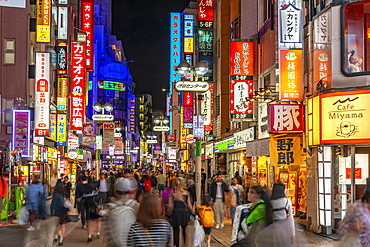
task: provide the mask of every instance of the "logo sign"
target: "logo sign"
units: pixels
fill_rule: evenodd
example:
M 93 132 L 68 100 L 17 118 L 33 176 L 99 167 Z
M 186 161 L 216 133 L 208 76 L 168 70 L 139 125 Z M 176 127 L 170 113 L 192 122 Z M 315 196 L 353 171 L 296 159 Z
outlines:
M 66 109 L 67 91 L 67 78 L 58 78 L 57 99 L 57 106 L 58 110 L 63 111 L 67 110 Z
M 57 71 L 58 75 L 67 75 L 67 43 L 65 42 L 58 42 L 58 46 L 57 63 Z
M 7 0 L 9 1 L 2 1 L 0 2 L 0 6 L 8 7 L 25 8 L 26 6 L 26 1 L 24 0 L 9 0 L 11 1 Z
M 201 52 L 213 52 L 213 31 L 203 30 L 198 30 L 198 51 Z
M 13 110 L 13 116 L 12 137 L 12 151 L 17 150 L 20 154 L 21 152 L 22 157 L 30 157 L 30 111 L 28 110 Z
M 233 149 L 234 147 L 234 138 L 230 138 L 228 139 L 227 139 L 223 141 L 215 143 L 214 150 L 214 152 L 222 151 L 230 149 Z
M 82 130 L 82 123 L 84 122 L 85 114 L 85 104 L 84 100 L 85 96 L 85 44 L 77 42 L 72 42 L 72 56 L 71 67 L 72 65 L 71 74 L 71 121 L 70 130 Z
M 169 160 L 176 160 L 176 149 L 171 147 L 168 147 L 168 151 L 167 158 Z
M 184 18 L 184 37 L 193 37 L 194 33 L 193 29 L 194 24 L 193 15 L 185 15 Z
M 192 134 L 188 134 L 190 135 L 187 135 L 185 139 L 187 144 L 191 145 L 195 143 L 195 139 L 193 135 Z
M 156 144 L 157 142 L 157 140 L 147 140 L 146 142 L 149 144 Z
M 192 123 L 193 121 L 193 106 L 184 106 L 184 123 Z
M 187 129 L 192 129 L 193 127 L 193 123 L 185 123 L 184 122 L 183 127 Z
M 186 54 L 193 54 L 194 49 L 193 48 L 194 44 L 193 43 L 193 37 L 184 37 L 184 45 L 185 43 L 184 52 Z
M 79 140 L 78 138 L 76 139 L 68 139 L 68 147 L 69 149 L 78 148 L 79 146 Z
M 279 78 L 280 80 L 280 84 L 279 97 L 281 101 L 299 101 L 303 100 L 303 82 L 302 77 L 303 79 L 302 56 L 302 50 L 280 50 L 280 74 Z
M 160 131 L 165 132 L 169 131 L 169 127 L 167 126 L 154 126 L 153 129 L 153 131 Z
M 205 92 L 209 89 L 209 85 L 208 82 L 196 81 L 198 82 L 192 81 L 180 81 L 175 84 L 175 89 L 179 92 Z
M 58 40 L 67 40 L 68 38 L 68 7 L 58 7 Z
M 267 107 L 269 107 L 269 130 L 268 128 L 269 133 L 297 132 L 304 132 L 304 106 L 301 104 L 271 104 Z
M 92 70 L 93 68 L 93 56 L 94 34 L 94 0 L 83 0 L 81 1 L 82 11 L 81 9 L 82 14 L 81 19 L 82 17 L 82 32 L 86 33 L 87 37 L 86 44 L 86 66 L 87 70 Z
M 66 114 L 64 113 L 58 113 L 57 116 L 57 146 L 66 146 L 66 138 L 67 136 L 66 131 L 67 133 L 66 128 L 67 124 L 66 123 Z
M 231 117 L 235 119 L 240 118 L 252 118 L 253 116 L 253 103 L 243 103 L 246 102 L 246 98 L 253 95 L 253 80 L 242 81 L 240 80 L 231 80 L 230 85 L 230 111 Z
M 234 149 L 244 148 L 246 147 L 246 143 L 247 141 L 251 141 L 255 139 L 255 128 L 253 127 L 246 129 L 245 130 L 234 133 Z
M 52 105 L 51 104 L 50 119 L 50 137 L 53 141 L 57 141 L 57 115 L 56 108 Z
M 125 91 L 126 89 L 125 85 L 121 82 L 113 81 L 98 81 L 98 84 L 103 85 L 103 89 L 119 91 Z
M 113 121 L 114 119 L 114 115 L 97 114 L 96 115 L 95 113 L 92 117 L 93 120 L 96 121 Z
M 280 137 L 276 137 L 272 135 L 270 141 L 270 155 L 271 163 L 275 164 L 279 167 L 289 165 L 300 165 L 301 163 L 301 155 L 300 138 L 298 137 L 292 137 L 286 136 Z
M 171 134 L 167 136 L 168 141 L 170 142 L 174 142 L 175 140 L 175 135 L 173 134 Z
M 38 8 L 37 6 L 36 26 L 37 26 L 36 33 L 36 41 L 42 43 L 47 43 L 51 42 L 51 32 L 50 28 L 51 24 L 51 0 L 38 0 L 37 2 Z
M 115 140 L 114 135 L 115 125 L 114 123 L 110 123 L 104 122 L 103 125 L 103 146 L 102 151 L 109 151 L 109 146 L 115 144 Z
M 193 120 L 193 131 L 194 137 L 204 137 L 204 116 L 194 116 Z
M 313 95 L 316 96 L 319 94 L 319 91 L 322 91 L 326 89 L 330 89 L 331 87 L 331 77 L 332 73 L 331 68 L 331 51 L 319 50 L 315 50 L 313 54 L 314 58 L 313 71 L 313 79 L 314 83 L 313 88 Z M 321 87 L 318 91 L 317 84 L 321 79 L 322 83 Z
M 247 80 L 246 76 L 253 76 L 253 42 L 247 41 L 231 41 L 230 44 L 230 80 Z M 247 79 L 252 79 L 251 77 Z
M 134 134 L 136 130 L 135 129 L 135 95 L 131 95 L 130 98 L 130 112 L 129 117 L 130 117 L 129 121 L 130 125 L 130 133 L 133 134 Z
M 198 3 L 198 13 L 199 27 L 202 28 L 213 28 L 214 14 L 214 8 L 213 4 L 214 0 L 199 0 Z
M 114 133 L 114 136 L 116 139 L 122 137 L 122 134 L 118 132 L 119 133 Z
M 295 6 L 291 4 L 293 3 L 291 3 L 284 5 L 278 5 L 282 7 L 279 10 L 279 20 L 280 44 L 293 43 L 302 43 L 302 12 L 301 7 Z
M 99 150 L 103 149 L 102 148 L 102 137 L 101 135 L 97 135 L 95 138 L 95 148 Z
M 49 136 L 50 120 L 50 53 L 41 53 L 37 52 L 36 55 L 36 72 L 35 79 L 36 83 L 35 92 L 35 136 Z
M 370 90 L 362 90 L 360 91 L 352 91 L 323 94 L 320 99 L 321 113 L 321 143 L 324 144 L 364 143 L 370 142 L 370 129 L 367 127 L 370 120 L 370 114 L 366 109 L 370 102 Z
M 82 142 L 85 143 L 93 143 L 95 141 L 94 132 L 94 124 L 91 122 L 85 122 L 83 123 L 82 136 Z
M 204 117 L 204 130 L 207 131 L 213 131 L 213 85 L 211 82 L 209 85 L 209 89 L 207 92 L 203 93 L 203 99 L 201 103 L 201 113 Z
M 76 159 L 78 157 L 78 153 L 75 151 L 72 151 L 68 152 L 68 157 L 71 159 Z

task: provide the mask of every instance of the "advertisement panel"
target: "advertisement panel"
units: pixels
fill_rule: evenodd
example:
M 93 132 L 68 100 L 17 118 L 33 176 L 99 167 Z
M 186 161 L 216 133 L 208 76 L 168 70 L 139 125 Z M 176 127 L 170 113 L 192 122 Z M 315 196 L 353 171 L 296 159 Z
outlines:
M 85 95 L 85 44 L 77 42 L 72 42 L 72 51 L 71 49 L 72 54 L 71 65 L 72 66 L 71 73 L 71 121 L 70 130 L 82 130 L 82 123 L 84 122 L 85 114 L 85 101 L 84 103 Z
M 5 1 L 0 1 L 0 6 L 7 7 L 8 7 L 25 8 L 26 6 L 26 1 L 24 0 L 9 0 Z
M 331 87 L 331 77 L 332 73 L 331 68 L 331 51 L 321 50 L 315 50 L 313 53 L 314 58 L 313 65 L 313 96 L 317 96 L 319 93 L 325 89 L 330 89 Z
M 50 120 L 50 53 L 46 53 L 36 52 L 36 65 L 35 84 L 36 82 L 35 89 L 35 136 L 49 136 Z
M 198 52 L 213 52 L 213 31 L 207 30 L 198 30 Z
M 230 41 L 230 80 L 245 80 L 247 76 L 253 76 L 253 42 L 249 41 Z M 249 80 L 253 78 L 248 78 Z
M 295 50 L 291 49 L 289 50 L 280 50 L 279 62 L 280 66 L 280 74 L 279 78 L 280 84 L 279 97 L 280 101 L 303 101 L 303 95 L 304 91 L 303 84 L 302 50 Z
M 185 15 L 184 18 L 184 37 L 193 37 L 194 35 L 194 24 L 193 15 Z
M 81 2 L 82 10 L 81 8 L 82 14 L 82 32 L 86 33 L 87 34 L 86 45 L 86 69 L 88 70 L 92 70 L 93 68 L 93 56 L 94 34 L 94 0 L 82 0 Z
M 67 120 L 66 113 L 58 113 L 57 116 L 57 146 L 66 146 L 67 131 L 66 129 L 67 123 L 66 118 Z
M 16 150 L 20 153 L 22 157 L 30 157 L 30 111 L 28 110 L 13 110 L 13 115 L 12 136 L 12 146 L 13 144 L 12 151 Z
M 94 123 L 90 122 L 85 122 L 83 123 L 82 136 L 82 143 L 85 144 L 89 144 L 95 142 L 94 129 Z
M 253 118 L 253 104 L 252 102 L 248 103 L 246 103 L 246 98 L 250 96 L 253 96 L 253 80 L 231 80 L 230 85 L 230 111 L 231 117 L 232 119 Z
M 214 8 L 213 4 L 214 0 L 199 0 L 198 3 L 198 15 L 199 27 L 202 28 L 213 28 L 214 14 Z
M 97 135 L 95 138 L 95 147 L 97 150 L 101 150 L 103 146 L 102 142 L 103 142 L 102 136 L 101 135 Z
M 123 154 L 123 139 L 121 138 L 115 138 L 115 149 L 114 154 Z
M 193 37 L 184 37 L 184 53 L 189 54 L 193 54 L 194 49 L 193 48 L 194 44 L 193 43 Z
M 103 136 L 102 151 L 109 151 L 109 146 L 115 144 L 114 132 L 115 128 L 115 124 L 113 123 L 104 122 L 103 125 Z
M 281 136 L 277 137 L 275 136 L 271 136 L 270 143 L 270 156 L 271 164 L 276 164 L 278 167 L 290 165 L 297 165 L 297 166 L 301 165 L 301 156 L 300 137 L 290 136 Z
M 269 104 L 268 125 L 268 132 L 271 133 L 297 132 L 304 132 L 304 104 Z
M 279 26 L 278 30 L 280 30 L 280 44 L 302 43 L 302 13 L 301 6 L 297 6 L 299 1 L 293 1 L 297 3 L 293 4 L 288 2 L 289 3 L 278 5 L 282 7 L 279 10 Z
M 58 46 L 57 63 L 57 71 L 58 75 L 67 75 L 67 42 L 58 42 Z
M 193 133 L 194 137 L 204 137 L 204 116 L 194 116 L 193 121 Z
M 50 118 L 50 137 L 53 141 L 57 141 L 57 113 L 56 109 L 54 105 L 51 105 Z
M 135 95 L 131 95 L 130 98 L 130 120 L 129 118 L 130 122 L 130 132 L 131 134 L 135 134 L 136 129 L 135 122 Z
M 67 40 L 68 38 L 68 7 L 58 7 L 58 40 Z
M 193 106 L 193 93 L 188 92 L 184 92 L 184 105 L 187 106 Z
M 203 99 L 201 103 L 201 113 L 204 117 L 204 130 L 207 131 L 213 131 L 213 85 L 211 82 L 209 85 L 209 89 L 207 92 L 203 93 Z
M 37 0 L 37 6 L 36 27 L 36 41 L 42 43 L 47 43 L 51 42 L 51 0 Z
M 57 109 L 61 111 L 65 111 L 66 110 L 67 92 L 67 78 L 58 78 L 57 99 Z
M 183 112 L 184 116 L 183 114 L 184 119 L 184 121 L 183 119 L 184 123 L 192 123 L 193 121 L 193 106 L 185 106 L 183 107 L 184 109 L 184 114 Z

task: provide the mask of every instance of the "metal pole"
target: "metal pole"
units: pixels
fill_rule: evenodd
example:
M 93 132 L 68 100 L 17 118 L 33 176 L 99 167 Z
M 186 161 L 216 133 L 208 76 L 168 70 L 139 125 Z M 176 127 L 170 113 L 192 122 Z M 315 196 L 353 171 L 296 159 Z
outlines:
M 197 137 L 196 140 L 196 155 L 195 174 L 195 178 L 196 196 L 197 200 L 196 202 L 196 206 L 199 206 L 201 203 L 201 142 L 199 137 Z M 197 91 L 196 96 L 196 103 L 197 121 L 196 121 L 199 126 L 200 104 L 199 106 L 198 96 L 199 96 Z M 191 74 L 191 80 L 194 81 L 194 72 L 192 69 Z
M 356 193 L 355 186 L 355 147 L 353 144 L 351 147 L 351 204 L 353 204 L 356 199 L 356 198 L 355 191 Z

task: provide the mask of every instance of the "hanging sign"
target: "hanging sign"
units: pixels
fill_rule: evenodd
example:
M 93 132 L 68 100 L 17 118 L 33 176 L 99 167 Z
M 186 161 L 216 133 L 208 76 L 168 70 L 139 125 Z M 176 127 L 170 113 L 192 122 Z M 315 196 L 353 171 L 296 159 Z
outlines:
M 47 43 L 51 42 L 51 0 L 37 0 L 37 6 L 36 27 L 36 41 L 42 43 Z
M 213 4 L 214 0 L 199 0 L 198 3 L 198 14 L 199 28 L 213 28 L 214 14 L 214 8 Z
M 67 92 L 67 78 L 58 78 L 57 91 L 57 107 L 59 111 L 64 111 L 66 110 Z
M 20 153 L 22 157 L 29 157 L 30 155 L 30 111 L 28 110 L 13 110 L 13 116 L 12 137 L 12 151 L 16 150 Z
M 198 52 L 213 52 L 213 31 L 207 30 L 198 30 Z
M 207 131 L 213 131 L 213 85 L 211 82 L 209 85 L 209 89 L 207 92 L 203 93 L 203 99 L 201 103 L 201 113 L 204 117 L 204 130 Z
M 286 166 L 301 165 L 301 154 L 300 137 L 286 136 L 279 137 L 271 136 L 270 143 L 270 156 L 271 164 L 276 164 L 277 167 Z
M 101 135 L 97 135 L 96 137 L 95 135 L 95 147 L 97 150 L 101 150 L 102 149 L 102 145 L 104 144 L 102 144 L 103 140 L 102 142 L 102 137 Z
M 94 129 L 94 124 L 91 122 L 85 122 L 83 123 L 82 136 L 82 142 L 83 144 L 87 144 L 95 142 Z
M 67 123 L 66 118 L 66 114 L 64 113 L 58 113 L 57 116 L 57 146 L 66 146 L 66 136 L 67 138 L 66 129 Z
M 331 51 L 327 50 L 315 50 L 313 53 L 314 58 L 313 65 L 313 96 L 317 96 L 319 93 L 323 91 L 331 88 L 331 80 L 332 76 L 331 65 Z M 318 83 L 322 84 L 318 86 Z
M 230 110 L 231 118 L 234 119 L 249 118 L 253 118 L 253 103 L 246 103 L 246 101 L 248 97 L 253 95 L 253 80 L 244 81 L 236 80 L 231 80 L 230 85 Z
M 279 19 L 280 23 L 279 27 L 280 35 L 280 44 L 283 43 L 302 43 L 302 27 L 303 29 L 302 20 L 302 11 L 300 6 L 295 6 L 291 3 L 285 5 L 284 6 L 283 4 L 279 10 Z
M 121 138 L 115 138 L 115 149 L 114 154 L 123 154 L 123 139 Z
M 68 7 L 58 7 L 58 40 L 67 40 L 68 38 Z
M 57 141 L 57 112 L 55 107 L 53 106 L 55 105 L 51 105 L 50 118 L 50 139 L 54 140 L 52 141 Z
M 193 121 L 193 106 L 184 106 L 184 123 L 192 123 Z
M 197 116 L 195 115 L 193 119 L 193 133 L 194 137 L 204 137 L 204 116 Z
M 82 16 L 81 14 L 82 22 L 82 32 L 86 33 L 86 69 L 88 70 L 92 70 L 93 68 L 93 56 L 94 34 L 94 0 L 82 0 L 81 3 L 82 10 L 81 8 Z
M 58 42 L 58 46 L 57 51 L 58 51 L 57 56 L 57 71 L 58 75 L 67 75 L 67 42 Z
M 184 18 L 184 37 L 193 37 L 194 33 L 193 28 L 194 30 L 194 20 L 193 15 L 185 15 Z
M 103 146 L 102 151 L 109 151 L 109 147 L 110 145 L 114 145 L 115 141 L 114 134 L 115 124 L 113 123 L 104 122 L 103 125 Z
M 193 43 L 193 37 L 184 37 L 184 53 L 189 54 L 193 54 L 194 49 L 193 46 L 194 46 Z
M 209 89 L 209 85 L 208 82 L 196 81 L 180 81 L 175 84 L 175 89 L 179 92 L 205 92 Z
M 269 107 L 269 111 L 268 118 L 269 116 L 268 131 L 269 133 L 273 133 L 296 132 L 304 132 L 304 108 L 303 104 L 271 104 L 267 107 Z
M 36 82 L 35 91 L 35 136 L 49 136 L 50 120 L 50 53 L 44 53 L 36 52 L 36 67 L 35 84 Z
M 279 79 L 280 83 L 279 96 L 280 101 L 302 101 L 303 99 L 304 88 L 303 87 L 303 79 L 302 56 L 302 50 L 296 50 L 290 49 L 292 50 L 279 50 L 280 55 L 279 59 L 280 63 L 280 74 Z
M 253 42 L 249 41 L 230 41 L 230 80 L 246 80 L 248 76 L 253 76 Z M 247 79 L 253 79 L 252 77 Z

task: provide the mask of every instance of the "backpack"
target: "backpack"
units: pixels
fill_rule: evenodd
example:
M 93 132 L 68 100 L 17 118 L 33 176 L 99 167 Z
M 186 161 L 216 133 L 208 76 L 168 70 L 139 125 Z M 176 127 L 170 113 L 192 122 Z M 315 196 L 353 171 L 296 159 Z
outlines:
M 123 203 L 119 201 L 107 204 L 112 208 L 109 213 L 108 226 L 109 227 L 108 232 L 111 234 L 108 234 L 109 238 L 107 242 L 108 242 L 108 246 L 127 246 L 127 240 L 129 232 L 131 225 L 136 222 L 136 217 L 135 210 L 128 206 L 136 201 L 130 198 L 126 203 Z
M 3 176 L 0 176 L 0 197 L 6 197 L 8 193 L 8 184 L 6 180 Z M 0 210 L 1 212 L 1 208 Z
M 199 208 L 198 214 L 199 214 L 201 225 L 206 228 L 210 228 L 214 226 L 214 213 L 211 207 L 205 206 L 200 205 Z
M 149 176 L 149 179 L 147 179 L 143 178 L 144 184 L 144 191 L 148 192 L 149 191 L 151 190 L 151 179 Z

